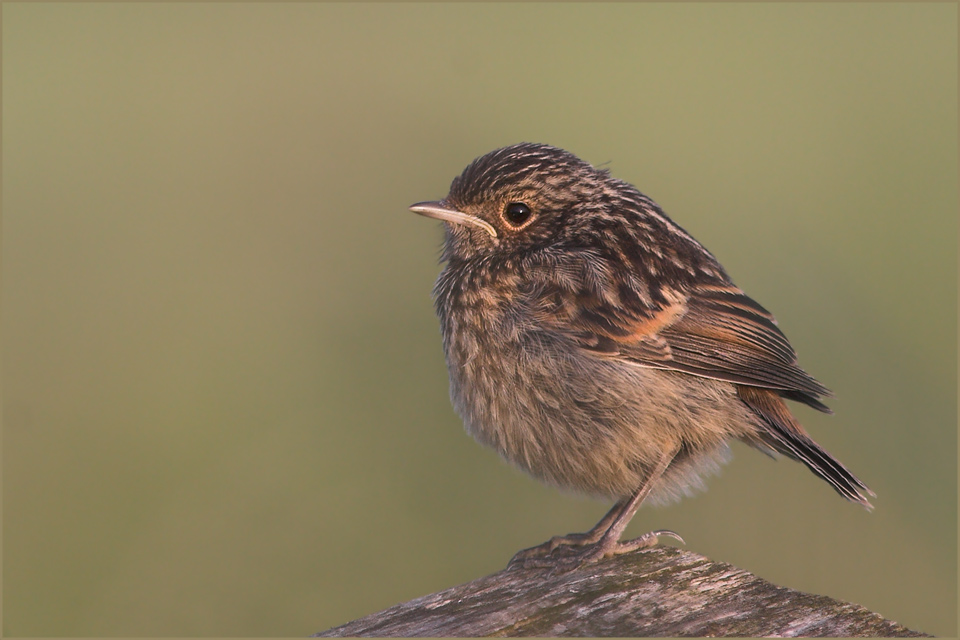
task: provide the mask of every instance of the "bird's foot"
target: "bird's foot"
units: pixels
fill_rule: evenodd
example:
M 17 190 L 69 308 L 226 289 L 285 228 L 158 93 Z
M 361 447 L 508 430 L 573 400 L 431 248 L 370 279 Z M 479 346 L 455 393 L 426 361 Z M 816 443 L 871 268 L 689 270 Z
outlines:
M 682 544 L 686 543 L 679 534 L 670 530 L 655 530 L 647 533 L 634 539 L 625 541 L 609 540 L 602 540 L 585 554 L 582 563 L 589 564 L 618 555 L 628 553 L 640 549 L 652 547 L 658 545 L 660 536 L 673 538 Z
M 657 545 L 661 536 L 673 538 L 684 544 L 684 540 L 675 532 L 668 530 L 659 530 L 649 532 L 637 538 L 622 542 L 617 540 L 604 538 L 597 539 L 589 534 L 573 534 L 555 537 L 543 544 L 518 552 L 510 561 L 507 568 L 550 568 L 552 573 L 569 571 L 587 564 L 591 564 L 610 557 Z
M 508 567 L 524 563 L 528 560 L 549 556 L 560 547 L 583 547 L 597 543 L 602 538 L 602 532 L 583 533 L 569 534 L 565 536 L 555 536 L 548 541 L 539 545 L 519 551 L 510 560 Z

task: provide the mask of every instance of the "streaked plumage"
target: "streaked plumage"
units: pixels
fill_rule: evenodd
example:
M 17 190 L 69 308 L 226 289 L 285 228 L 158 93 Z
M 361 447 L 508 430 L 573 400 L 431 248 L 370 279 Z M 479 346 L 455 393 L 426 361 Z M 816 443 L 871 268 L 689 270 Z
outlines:
M 608 539 L 645 497 L 662 501 L 688 492 L 727 455 L 726 441 L 734 437 L 767 452 L 776 451 L 802 462 L 845 497 L 869 507 L 867 487 L 812 440 L 788 411 L 784 398 L 830 412 L 820 399 L 830 392 L 798 366 L 795 352 L 769 312 L 738 289 L 714 257 L 634 187 L 556 147 L 525 143 L 497 150 L 475 160 L 452 183 L 449 195 L 441 202 L 415 205 L 413 210 L 446 220 L 445 267 L 434 289 L 451 381 L 451 396 L 470 433 L 531 474 L 560 487 L 615 498 L 616 524 L 604 530 L 603 554 L 617 552 Z

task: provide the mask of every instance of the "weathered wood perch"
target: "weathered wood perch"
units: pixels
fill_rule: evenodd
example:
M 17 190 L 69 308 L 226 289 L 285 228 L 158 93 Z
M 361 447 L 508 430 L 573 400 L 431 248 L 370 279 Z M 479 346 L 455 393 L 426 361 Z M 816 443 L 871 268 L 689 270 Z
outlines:
M 667 547 L 656 547 L 623 555 L 553 576 L 548 569 L 511 568 L 434 594 L 423 596 L 318 634 L 325 637 L 354 636 L 732 636 L 925 637 L 860 606 L 779 587 L 728 564 L 715 562 L 693 552 Z

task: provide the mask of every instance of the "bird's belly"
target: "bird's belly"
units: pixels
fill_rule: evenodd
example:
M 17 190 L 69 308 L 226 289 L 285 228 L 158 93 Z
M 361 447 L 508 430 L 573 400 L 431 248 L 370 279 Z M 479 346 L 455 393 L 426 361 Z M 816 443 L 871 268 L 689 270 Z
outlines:
M 736 397 L 733 384 L 598 358 L 554 337 L 536 334 L 498 343 L 495 351 L 472 351 L 469 358 L 457 358 L 462 349 L 447 349 L 452 400 L 468 431 L 477 440 L 496 449 L 504 458 L 540 479 L 558 487 L 594 495 L 621 498 L 635 492 L 666 450 L 680 450 L 680 454 L 654 492 L 653 501 L 669 501 L 701 485 L 700 475 L 715 469 L 727 452 L 725 442 L 728 437 L 742 435 L 754 428 L 752 415 Z

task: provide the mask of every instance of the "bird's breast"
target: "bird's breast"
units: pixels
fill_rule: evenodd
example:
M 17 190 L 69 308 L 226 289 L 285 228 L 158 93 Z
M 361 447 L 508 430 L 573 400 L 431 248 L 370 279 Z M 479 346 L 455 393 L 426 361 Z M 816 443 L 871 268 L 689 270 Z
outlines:
M 468 432 L 477 440 L 497 450 L 506 459 L 539 478 L 555 485 L 592 494 L 620 497 L 630 494 L 641 482 L 647 469 L 656 463 L 662 450 L 683 444 L 691 450 L 714 452 L 739 425 L 748 426 L 744 415 L 730 413 L 740 407 L 732 384 L 639 366 L 614 358 L 602 358 L 583 350 L 566 335 L 538 322 L 536 302 L 508 287 L 478 289 L 470 279 L 456 281 L 447 274 L 438 281 L 437 304 L 450 380 L 450 397 Z
M 509 416 L 518 414 L 518 409 L 536 402 L 553 403 L 548 390 L 538 394 L 534 388 L 542 353 L 530 348 L 540 330 L 536 325 L 528 303 L 520 293 L 520 279 L 511 276 L 494 277 L 489 274 L 459 273 L 448 268 L 440 277 L 435 288 L 437 312 L 439 316 L 451 386 L 451 398 L 467 429 L 478 440 L 495 448 L 505 455 L 531 435 L 512 428 L 514 421 Z

